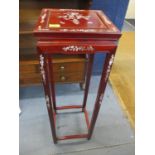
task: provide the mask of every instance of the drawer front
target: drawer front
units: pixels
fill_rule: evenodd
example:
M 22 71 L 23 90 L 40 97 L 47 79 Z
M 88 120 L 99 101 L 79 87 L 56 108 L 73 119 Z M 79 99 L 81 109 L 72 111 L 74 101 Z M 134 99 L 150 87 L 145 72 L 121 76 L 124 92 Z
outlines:
M 83 72 L 75 72 L 71 73 L 60 73 L 62 74 L 55 73 L 54 76 L 54 81 L 60 83 L 70 83 L 83 82 L 84 80 L 84 76 Z
M 22 74 L 29 73 L 27 74 L 32 73 L 40 73 L 40 68 L 38 64 L 32 64 L 34 65 L 30 64 L 26 64 L 28 65 L 21 65 L 19 66 L 19 70 L 20 74 Z
M 85 68 L 85 62 L 75 62 L 73 63 L 54 63 L 53 66 L 53 72 L 56 73 L 62 73 L 66 72 L 64 73 L 76 72 L 80 72 L 84 70 Z M 20 65 L 19 69 L 20 73 L 40 73 L 40 68 L 38 64 L 27 64 L 25 65 Z
M 78 62 L 69 62 L 53 63 L 53 71 L 54 81 L 57 83 L 75 83 L 84 82 L 85 68 L 86 61 L 80 61 Z M 37 84 L 41 83 L 42 79 L 41 81 L 40 68 L 39 61 L 35 61 L 37 62 L 33 62 L 33 64 L 30 62 L 23 63 L 25 62 L 20 63 L 19 69 L 20 77 L 20 84 L 23 85 L 33 84 Z
M 57 83 L 74 83 L 83 82 L 84 80 L 84 73 L 82 72 L 74 72 L 72 73 L 54 73 L 54 81 Z M 29 84 L 38 84 L 42 82 L 41 77 L 42 76 L 38 73 L 34 73 L 32 74 L 24 74 L 20 75 L 20 84 L 24 85 Z
M 85 66 L 85 62 L 77 62 L 73 63 L 64 63 L 54 64 L 53 67 L 53 72 L 56 73 L 61 73 L 66 72 L 64 73 L 77 72 L 82 72 L 84 70 Z

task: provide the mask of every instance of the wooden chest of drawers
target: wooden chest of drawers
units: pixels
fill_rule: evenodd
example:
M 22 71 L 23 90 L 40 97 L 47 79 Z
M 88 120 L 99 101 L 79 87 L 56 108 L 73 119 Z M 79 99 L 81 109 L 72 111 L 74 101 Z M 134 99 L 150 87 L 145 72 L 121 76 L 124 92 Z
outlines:
M 75 56 L 65 56 L 57 55 L 57 56 L 53 58 L 53 64 L 54 78 L 55 82 L 60 83 L 84 83 L 85 77 L 86 62 L 86 58 L 85 55 Z M 37 84 L 41 83 L 41 77 L 40 72 L 39 63 L 38 59 L 34 60 L 30 59 L 31 60 L 24 60 L 20 61 L 19 74 L 20 72 L 20 85 L 26 85 Z

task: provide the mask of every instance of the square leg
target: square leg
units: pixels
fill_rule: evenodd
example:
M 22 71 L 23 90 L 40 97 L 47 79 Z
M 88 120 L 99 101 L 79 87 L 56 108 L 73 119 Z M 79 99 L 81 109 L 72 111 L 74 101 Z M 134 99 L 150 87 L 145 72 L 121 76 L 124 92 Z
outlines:
M 100 108 L 104 95 L 105 90 L 108 80 L 111 69 L 114 59 L 116 48 L 113 52 L 109 53 L 106 54 L 106 58 L 104 63 L 103 66 L 102 73 L 99 86 L 97 96 L 94 107 L 93 114 L 91 120 L 90 126 L 89 128 L 88 139 L 90 139 L 92 135 L 95 125 L 97 118 Z
M 86 86 L 85 90 L 84 95 L 83 105 L 77 105 L 63 106 L 57 107 L 56 104 L 55 97 L 55 93 L 53 77 L 53 72 L 51 60 L 51 55 L 40 55 L 40 62 L 42 77 L 45 94 L 46 102 L 49 116 L 52 133 L 54 143 L 57 143 L 58 140 L 63 140 L 81 138 L 85 138 L 90 139 L 92 135 L 96 121 L 101 104 L 103 99 L 104 93 L 108 79 L 112 65 L 113 62 L 116 49 L 111 52 L 107 53 L 106 57 L 105 62 L 103 65 L 103 69 L 101 77 L 100 83 L 96 100 L 94 108 L 93 113 L 91 120 L 91 123 L 89 123 L 88 114 L 86 109 L 86 105 L 89 87 L 92 69 L 93 64 L 94 54 L 90 54 L 89 57 L 89 61 L 87 67 Z M 61 137 L 57 137 L 56 134 L 56 111 L 59 110 L 64 110 L 67 109 L 81 109 L 81 112 L 84 112 L 85 119 L 88 130 L 88 133 L 73 135 L 68 135 Z

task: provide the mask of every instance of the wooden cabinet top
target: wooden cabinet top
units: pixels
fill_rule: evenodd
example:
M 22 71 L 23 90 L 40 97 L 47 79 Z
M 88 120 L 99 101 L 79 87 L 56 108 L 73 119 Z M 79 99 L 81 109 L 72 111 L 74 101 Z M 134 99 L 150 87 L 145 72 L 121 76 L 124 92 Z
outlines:
M 109 39 L 116 40 L 121 36 L 121 34 L 117 27 L 113 24 L 103 12 L 99 10 L 85 10 L 65 9 L 43 9 L 39 17 L 34 30 L 34 33 L 38 40 L 50 39 L 48 40 L 57 39 L 85 39 L 89 40 L 94 39 L 105 40 Z

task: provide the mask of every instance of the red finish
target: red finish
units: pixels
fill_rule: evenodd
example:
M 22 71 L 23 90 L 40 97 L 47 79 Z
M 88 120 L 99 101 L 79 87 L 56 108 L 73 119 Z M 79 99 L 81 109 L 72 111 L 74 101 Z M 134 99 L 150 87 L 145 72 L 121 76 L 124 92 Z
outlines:
M 105 63 L 103 65 L 103 69 L 100 82 L 98 90 L 97 97 L 95 103 L 92 117 L 91 121 L 88 135 L 88 139 L 90 139 L 92 135 L 93 130 L 95 125 L 95 123 L 97 119 L 98 113 L 103 99 L 105 90 L 107 83 L 107 82 L 110 72 L 112 65 L 113 62 L 110 63 L 112 56 L 114 56 L 116 48 L 113 52 L 114 53 L 108 53 L 106 56 Z M 108 78 L 107 75 L 107 70 L 108 72 Z M 109 68 L 109 63 L 111 64 Z
M 56 107 L 56 110 L 60 110 L 71 109 L 78 109 L 83 107 L 80 105 L 69 105 L 71 106 L 66 106 Z
M 68 135 L 61 137 L 56 138 L 59 140 L 66 140 L 73 139 L 86 138 L 88 137 L 88 134 L 78 134 L 76 135 Z
M 43 9 L 34 30 L 34 33 L 38 40 L 43 40 L 48 39 L 46 40 L 65 39 L 71 38 L 78 39 L 91 39 L 95 38 L 96 41 L 96 39 L 100 39 L 109 38 L 117 40 L 120 36 L 120 32 L 117 28 L 108 18 L 102 11 L 98 10 L 85 10 L 55 9 Z
M 90 139 L 92 135 L 100 108 L 104 95 L 104 93 L 113 62 L 117 46 L 118 39 L 120 38 L 121 34 L 114 24 L 108 19 L 102 11 L 96 10 L 91 10 L 53 9 L 43 9 L 34 29 L 34 34 L 37 40 L 37 49 L 40 56 L 40 61 L 43 83 L 46 99 L 46 103 L 50 120 L 51 129 L 54 142 L 55 144 L 59 140 L 63 140 L 81 138 L 86 138 Z M 89 58 L 89 61 L 87 65 L 86 86 L 85 88 L 83 104 L 81 105 L 69 105 L 57 107 L 56 105 L 55 92 L 54 82 L 53 78 L 52 59 L 52 55 L 57 53 L 62 54 L 88 54 Z M 59 114 L 55 112 L 58 110 L 64 110 L 66 109 L 81 109 L 81 112 L 84 112 L 85 119 L 88 130 L 87 134 L 68 135 L 61 137 L 57 137 L 56 132 L 56 115 Z M 93 113 L 90 123 L 86 107 L 86 105 L 92 69 L 94 54 L 98 52 L 102 52 L 107 53 L 105 61 L 103 65 L 103 69 L 97 95 L 96 101 L 94 107 Z
M 86 84 L 85 89 L 83 103 L 83 107 L 82 105 L 83 111 L 85 109 L 88 95 L 89 86 L 91 78 L 92 68 L 93 66 L 94 54 L 88 54 L 88 58 L 87 69 L 86 80 Z
M 114 42 L 108 41 L 82 41 L 74 41 L 70 40 L 72 41 L 38 41 L 37 46 L 40 50 L 38 50 L 41 51 L 40 55 L 42 52 L 47 54 L 51 53 L 54 54 L 58 53 L 65 54 L 87 54 L 93 54 L 97 52 L 95 51 L 104 52 L 106 51 L 109 52 L 114 49 L 117 45 L 117 43 L 115 40 Z M 72 47 L 70 46 L 75 47 L 75 50 L 69 49 L 67 51 L 63 50 L 68 48 L 67 47 Z M 76 48 L 80 50 L 78 50 L 76 52 Z M 80 48 L 83 47 L 83 50 Z
M 48 58 L 47 60 L 47 56 L 42 55 L 44 59 L 43 64 L 44 69 L 45 73 L 45 81 L 43 77 L 43 81 L 45 92 L 45 94 L 47 98 L 46 100 L 48 112 L 49 114 L 50 124 L 51 126 L 53 139 L 54 143 L 57 143 L 56 132 L 54 118 L 54 114 L 52 102 L 51 96 L 53 95 L 51 95 L 50 82 L 51 84 L 50 80 L 49 69 L 47 64 Z
M 84 109 L 84 111 L 86 123 L 88 130 L 89 130 L 90 123 L 89 122 L 88 113 L 86 109 Z
M 54 111 L 53 115 L 54 119 L 54 124 L 56 128 L 56 113 Z
M 54 84 L 53 71 L 53 66 L 51 62 L 52 61 L 52 57 L 51 56 L 47 58 L 48 60 L 48 66 L 49 70 L 48 71 L 50 75 L 51 85 L 50 90 L 51 88 L 52 95 L 52 99 L 54 111 L 56 112 L 56 104 L 55 91 Z

